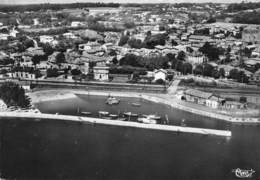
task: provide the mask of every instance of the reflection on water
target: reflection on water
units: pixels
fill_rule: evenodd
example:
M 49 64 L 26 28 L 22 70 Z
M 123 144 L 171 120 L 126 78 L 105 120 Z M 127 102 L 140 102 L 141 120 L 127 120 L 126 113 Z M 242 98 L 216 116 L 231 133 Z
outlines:
M 176 124 L 180 123 L 182 118 L 185 118 L 188 126 L 193 126 L 223 129 L 227 128 L 232 130 L 232 137 L 230 140 L 220 137 L 206 136 L 181 133 L 166 132 L 151 130 L 109 126 L 103 125 L 93 125 L 76 122 L 57 121 L 53 119 L 49 120 L 34 121 L 27 119 L 10 119 L 4 118 L 0 120 L 1 148 L 1 152 L 0 161 L 2 176 L 14 179 L 130 179 L 139 179 L 143 180 L 150 179 L 201 179 L 205 180 L 212 179 L 217 180 L 228 179 L 236 179 L 231 170 L 238 167 L 244 169 L 248 169 L 252 168 L 256 171 L 254 179 L 259 179 L 260 163 L 260 126 L 238 126 L 219 121 L 185 113 L 162 105 L 140 100 L 142 106 L 137 108 L 127 104 L 131 99 L 123 98 L 119 106 L 107 106 L 104 102 L 105 97 L 97 97 L 89 96 L 70 100 L 53 102 L 49 104 L 45 103 L 38 105 L 42 111 L 55 113 L 76 114 L 78 106 L 85 111 L 97 112 L 99 110 L 106 110 L 114 113 L 118 111 L 130 111 L 138 113 L 147 113 L 156 112 L 161 115 L 168 114 L 171 124 Z

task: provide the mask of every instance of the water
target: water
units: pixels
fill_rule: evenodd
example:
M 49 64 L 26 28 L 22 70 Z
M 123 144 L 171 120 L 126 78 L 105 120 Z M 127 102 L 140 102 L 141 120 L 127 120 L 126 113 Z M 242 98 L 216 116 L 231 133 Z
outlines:
M 185 117 L 188 126 L 197 126 L 209 128 L 226 129 L 232 129 L 232 139 L 227 139 L 220 137 L 195 135 L 186 133 L 177 134 L 177 133 L 122 127 L 117 127 L 102 125 L 97 125 L 83 124 L 79 122 L 74 122 L 58 121 L 53 119 L 49 120 L 34 121 L 27 119 L 10 119 L 4 118 L 0 120 L 1 150 L 0 164 L 2 176 L 14 179 L 118 179 L 138 179 L 142 180 L 151 179 L 185 179 L 189 180 L 194 179 L 201 179 L 206 180 L 213 179 L 217 180 L 228 179 L 237 179 L 231 171 L 234 168 L 253 168 L 256 172 L 253 179 L 260 179 L 260 138 L 260 126 L 245 126 L 231 125 L 225 122 L 193 115 L 169 108 L 166 106 L 136 99 L 122 99 L 122 102 L 117 106 L 109 106 L 104 104 L 104 97 L 82 96 L 78 98 L 50 103 L 37 104 L 43 112 L 57 113 L 76 114 L 78 106 L 85 111 L 97 112 L 99 109 L 116 112 L 125 109 L 129 111 L 144 112 L 144 113 L 154 111 L 159 114 L 167 113 L 171 124 L 176 124 L 180 123 L 179 119 Z M 129 101 L 139 101 L 143 105 L 139 108 L 130 106 Z

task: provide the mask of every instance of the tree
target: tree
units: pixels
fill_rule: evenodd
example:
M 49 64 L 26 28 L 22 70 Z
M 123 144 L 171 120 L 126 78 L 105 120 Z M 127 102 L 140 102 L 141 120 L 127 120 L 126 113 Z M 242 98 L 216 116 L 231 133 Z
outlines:
M 65 57 L 64 53 L 61 52 L 57 54 L 56 59 L 56 63 L 59 64 L 66 62 L 65 61 Z
M 81 73 L 81 71 L 77 69 L 72 69 L 71 72 L 72 75 L 75 76 L 82 74 Z
M 47 44 L 43 44 L 42 46 L 44 53 L 45 51 L 46 56 L 48 56 L 52 54 L 53 54 L 54 50 L 51 46 L 50 44 L 46 43 Z
M 192 65 L 191 64 L 186 62 L 187 63 L 184 63 L 182 68 L 182 72 L 184 75 L 189 74 L 193 73 L 192 72 Z
M 218 70 L 214 69 L 211 74 L 212 77 L 216 79 L 218 79 L 220 76 L 220 72 Z
M 162 79 L 158 79 L 154 82 L 156 82 L 156 84 L 160 84 L 161 85 L 165 84 L 165 81 Z
M 127 42 L 130 47 L 133 48 L 139 49 L 143 47 L 142 42 L 140 39 L 131 38 L 133 39 L 128 40 L 128 42 Z
M 225 72 L 224 68 L 220 68 L 219 71 L 220 78 L 221 76 L 222 78 L 225 77 Z
M 183 61 L 177 60 L 176 66 L 176 70 L 180 72 L 184 71 L 183 70 Z
M 31 60 L 32 61 L 34 66 L 35 66 L 40 63 L 40 59 L 38 55 L 34 56 L 33 56 Z
M 209 59 L 211 61 L 213 61 L 219 59 L 220 52 L 218 48 L 216 47 L 215 47 L 208 42 L 207 42 L 203 45 L 204 46 L 200 48 L 199 51 L 206 55 Z
M 119 41 L 118 46 L 123 46 L 124 45 L 128 42 L 129 38 L 129 36 L 122 35 Z
M 178 51 L 177 59 L 183 61 L 185 60 L 185 56 L 186 56 L 184 51 L 180 51 L 179 53 Z
M 112 60 L 112 62 L 114 65 L 118 64 L 118 61 L 116 57 L 115 56 Z
M 197 65 L 194 70 L 193 73 L 197 75 L 202 75 L 203 73 L 203 66 L 201 65 Z
M 234 79 L 238 79 L 238 77 L 239 71 L 236 69 L 231 69 L 229 73 L 229 78 Z
M 25 95 L 25 92 L 23 88 L 17 84 L 13 82 L 5 82 L 1 85 L 0 90 L 0 98 L 5 102 L 7 106 L 16 106 L 20 107 L 25 108 L 29 107 L 30 103 L 29 97 Z
M 58 70 L 57 68 L 49 68 L 49 70 L 48 68 L 46 72 L 47 76 L 48 77 L 57 77 L 59 75 Z
M 205 64 L 203 70 L 203 75 L 206 76 L 210 76 L 208 77 L 212 76 L 212 72 L 214 69 L 214 67 L 213 66 L 209 64 Z

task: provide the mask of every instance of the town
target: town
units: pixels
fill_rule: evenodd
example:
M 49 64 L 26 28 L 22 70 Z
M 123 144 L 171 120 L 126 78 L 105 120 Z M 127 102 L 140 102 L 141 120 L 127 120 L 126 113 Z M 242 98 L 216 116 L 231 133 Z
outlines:
M 0 6 L 0 75 L 1 81 L 16 81 L 28 89 L 47 87 L 74 87 L 89 89 L 162 93 L 167 92 L 171 95 L 189 105 L 195 104 L 199 106 L 205 106 L 226 114 L 233 111 L 244 116 L 259 116 L 260 103 L 241 95 L 231 98 L 225 92 L 240 90 L 245 92 L 250 91 L 257 96 L 260 86 L 260 30 L 259 13 L 260 3 L 220 4 L 209 3 L 201 4 L 184 3 L 180 4 L 157 4 L 78 3 L 62 5 L 54 4 Z

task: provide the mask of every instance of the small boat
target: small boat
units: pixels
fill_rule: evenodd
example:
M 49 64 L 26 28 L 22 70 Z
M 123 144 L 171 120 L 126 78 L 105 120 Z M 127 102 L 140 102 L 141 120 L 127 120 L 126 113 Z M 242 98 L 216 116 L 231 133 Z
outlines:
M 116 114 L 109 114 L 109 117 L 113 118 L 117 118 L 119 116 Z
M 122 114 L 126 115 L 124 116 L 129 116 L 136 117 L 139 115 L 131 112 L 126 112 Z
M 181 125 L 181 126 L 185 127 L 186 125 L 185 121 L 187 120 L 183 119 L 182 118 Z
M 99 115 L 105 115 L 103 116 L 109 115 L 109 112 L 105 111 L 99 111 L 99 113 L 98 111 Z
M 157 124 L 157 120 L 149 118 L 139 118 L 136 120 L 142 123 L 149 124 Z
M 136 102 L 134 102 L 133 101 L 132 106 L 139 107 L 141 106 L 141 104 Z
M 86 115 L 91 115 L 93 113 L 84 111 L 82 112 L 81 113 L 81 114 Z
M 126 121 L 128 119 L 124 118 L 118 118 L 114 120 L 122 121 Z
M 238 168 L 235 169 L 231 171 L 234 172 L 236 176 L 236 177 L 241 178 L 251 178 L 255 172 L 253 169 L 247 170 L 245 170 Z
M 145 117 L 150 119 L 159 120 L 161 119 L 161 117 L 153 114 L 149 115 L 142 115 Z
M 119 104 L 120 103 L 120 99 L 118 99 L 114 97 L 110 97 L 106 100 L 106 104 L 112 105 L 115 104 Z

